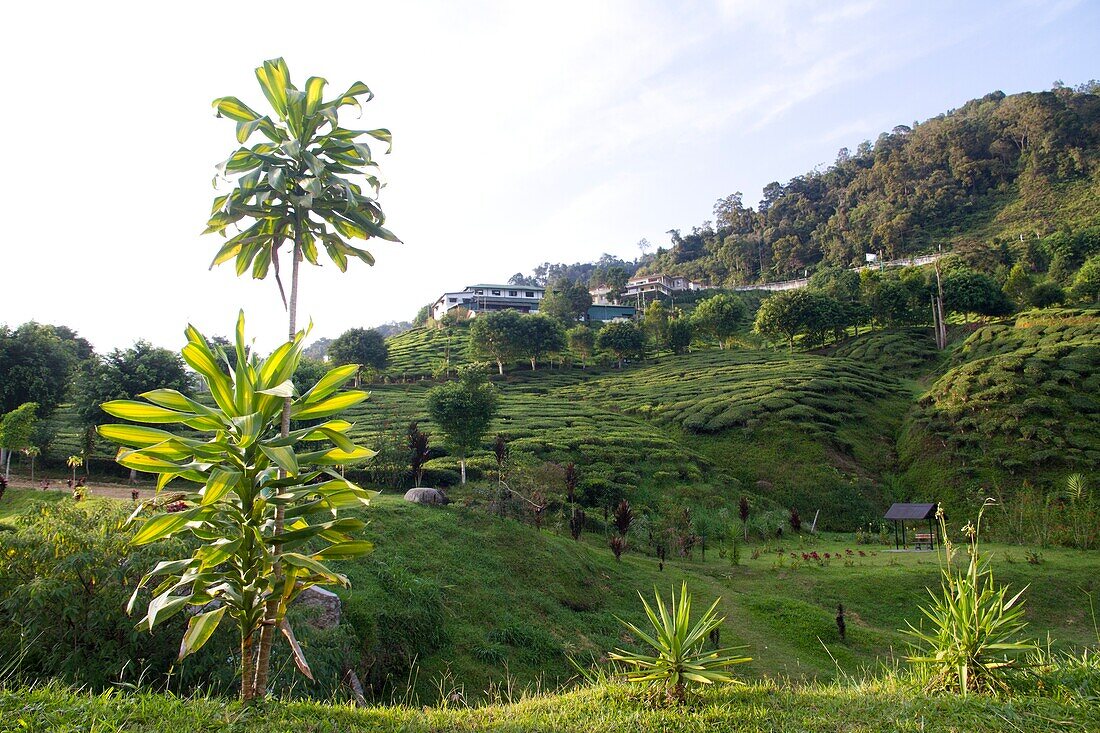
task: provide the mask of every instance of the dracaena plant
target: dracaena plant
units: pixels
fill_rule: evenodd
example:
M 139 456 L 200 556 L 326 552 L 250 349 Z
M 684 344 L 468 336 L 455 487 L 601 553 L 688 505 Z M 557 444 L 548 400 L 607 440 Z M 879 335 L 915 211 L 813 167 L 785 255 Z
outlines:
M 349 129 L 340 125 L 340 110 L 355 106 L 362 114 L 362 103 L 374 97 L 367 85 L 358 80 L 343 93 L 325 100 L 326 79 L 310 76 L 301 90 L 292 83 L 286 62 L 280 58 L 264 62 L 254 73 L 274 114 L 262 114 L 235 97 L 222 97 L 212 101 L 218 115 L 236 121 L 236 138 L 241 147 L 218 166 L 215 188 L 220 179 L 230 184 L 230 191 L 215 198 L 205 232 L 228 237 L 213 259 L 211 267 L 234 260 L 238 276 L 250 271 L 253 278 L 264 279 L 272 270 L 288 313 L 288 336 L 292 341 L 297 329 L 299 262 L 320 265 L 320 248 L 341 271 L 345 271 L 350 257 L 374 265 L 373 255 L 351 242 L 375 237 L 396 242 L 398 237 L 384 227 L 385 217 L 376 199 L 381 185 L 369 140 L 392 144 L 388 129 Z M 266 686 L 273 635 L 275 605 L 272 601 L 260 643 L 257 684 Z M 280 277 L 280 258 L 286 244 L 290 244 L 291 276 L 289 300 Z M 280 430 L 285 437 L 289 432 L 290 405 L 285 399 Z M 282 532 L 284 519 L 281 508 L 276 512 L 275 533 Z M 275 573 L 283 572 L 277 551 Z
M 288 605 L 305 589 L 320 584 L 347 585 L 347 578 L 328 567 L 328 561 L 358 557 L 372 550 L 370 543 L 351 536 L 365 524 L 358 519 L 338 517 L 339 510 L 365 506 L 374 494 L 343 478 L 335 467 L 367 459 L 375 453 L 349 440 L 350 423 L 334 416 L 367 398 L 367 392 L 340 390 L 356 371 L 354 364 L 333 369 L 307 391 L 297 394 L 291 378 L 301 358 L 304 335 L 301 331 L 263 360 L 246 347 L 243 312 L 236 326 L 234 366 L 193 327 L 188 327 L 182 356 L 207 384 L 214 405 L 203 404 L 174 390 L 158 389 L 140 395 L 145 401 L 117 400 L 101 406 L 109 415 L 147 425 L 113 424 L 99 426 L 98 433 L 121 446 L 116 459 L 123 466 L 157 475 L 157 492 L 173 481 L 190 486 L 181 510 L 146 516 L 150 505 L 139 506 L 130 520 L 139 525 L 131 542 L 141 546 L 175 535 L 190 534 L 200 542 L 192 556 L 161 562 L 147 574 L 129 602 L 131 611 L 145 585 L 158 578 L 139 628 L 149 629 L 187 608 L 192 614 L 180 648 L 180 659 L 200 649 L 227 615 L 240 633 L 242 697 L 246 701 L 265 692 L 257 683 L 259 635 L 264 624 L 273 624 L 287 637 L 300 670 L 310 677 L 309 667 L 285 618 Z M 300 421 L 325 420 L 281 435 L 280 416 L 285 398 L 291 398 L 291 416 Z M 276 533 L 276 509 L 285 510 L 286 530 Z M 177 434 L 152 425 L 184 425 L 187 434 Z M 281 551 L 282 574 L 275 574 L 276 550 Z
M 692 598 L 683 582 L 678 603 L 674 592 L 667 607 L 659 593 L 655 592 L 655 603 L 653 607 L 638 593 L 652 628 L 645 630 L 630 622 L 619 620 L 636 638 L 651 648 L 649 653 L 640 653 L 619 649 L 609 654 L 609 659 L 627 666 L 625 674 L 627 681 L 649 686 L 664 693 L 670 700 L 681 704 L 685 699 L 688 685 L 692 683 L 731 683 L 736 681 L 727 670 L 734 665 L 749 662 L 751 658 L 732 654 L 739 647 L 731 647 L 709 650 L 705 649 L 705 645 L 712 633 L 720 628 L 725 619 L 717 614 L 718 599 L 693 623 L 691 619 L 691 606 Z
M 219 178 L 229 182 L 232 190 L 215 198 L 205 232 L 227 235 L 232 226 L 235 230 L 215 255 L 211 266 L 234 260 L 238 276 L 250 271 L 254 278 L 263 279 L 273 270 L 284 300 L 286 296 L 280 276 L 280 253 L 286 243 L 291 247 L 292 279 L 288 305 L 290 337 L 295 333 L 298 263 L 303 260 L 318 266 L 321 248 L 342 272 L 353 257 L 373 266 L 374 256 L 351 242 L 375 237 L 396 242 L 398 237 L 384 227 L 385 216 L 376 199 L 381 186 L 376 165 L 367 137 L 391 145 L 391 133 L 385 129 L 354 130 L 340 126 L 339 110 L 350 105 L 359 108 L 374 96 L 366 84 L 357 81 L 340 95 L 324 100 L 325 78 L 309 77 L 301 91 L 292 83 L 286 63 L 280 58 L 263 62 L 255 74 L 274 115 L 261 114 L 236 97 L 221 97 L 212 102 L 218 114 L 236 122 L 236 139 L 242 146 L 218 166 Z M 246 145 L 257 135 L 263 140 Z

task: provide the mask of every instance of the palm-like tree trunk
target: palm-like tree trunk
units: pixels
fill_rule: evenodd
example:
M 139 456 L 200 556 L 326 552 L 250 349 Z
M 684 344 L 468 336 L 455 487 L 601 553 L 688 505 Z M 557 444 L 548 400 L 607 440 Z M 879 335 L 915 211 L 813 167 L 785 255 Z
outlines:
M 271 650 L 275 635 L 277 610 L 280 602 L 277 596 L 267 602 L 264 621 L 260 634 L 259 646 L 255 654 L 255 681 L 253 694 L 265 695 L 269 678 Z M 301 236 L 302 220 L 300 212 L 296 217 L 294 244 L 292 259 L 291 285 L 288 306 L 288 340 L 293 340 L 297 331 L 296 318 L 298 295 L 299 266 L 302 255 Z M 281 433 L 284 437 L 290 433 L 290 413 L 292 398 L 288 397 L 284 401 L 281 424 Z M 284 507 L 280 505 L 276 509 L 275 525 L 273 534 L 278 535 L 283 532 L 285 519 Z M 274 551 L 275 556 L 274 569 L 276 581 L 283 577 L 280 546 L 276 545 Z M 285 472 L 280 469 L 280 476 L 285 476 Z

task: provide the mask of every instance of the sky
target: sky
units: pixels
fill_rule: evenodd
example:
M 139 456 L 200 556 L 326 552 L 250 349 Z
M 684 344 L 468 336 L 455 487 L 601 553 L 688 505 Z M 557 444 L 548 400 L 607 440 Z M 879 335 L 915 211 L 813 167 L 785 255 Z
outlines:
M 543 262 L 589 262 L 606 253 L 634 260 L 639 240 L 667 246 L 671 229 L 688 230 L 711 219 L 715 200 L 741 190 L 747 203 L 759 200 L 762 186 L 831 165 L 838 151 L 895 127 L 934 116 L 992 91 L 1037 91 L 1100 77 L 1100 1 L 906 2 L 891 0 L 653 2 L 588 0 L 584 2 L 323 2 L 58 3 L 42 0 L 6 6 L 0 46 L 6 101 L 0 120 L 8 171 L 0 180 L 4 255 L 0 263 L 0 322 L 13 327 L 28 320 L 73 327 L 102 353 L 141 340 L 178 350 L 189 322 L 208 335 L 229 334 L 241 308 L 260 347 L 272 348 L 284 334 L 286 317 L 274 281 L 235 277 L 231 265 L 208 269 L 221 239 L 201 234 L 213 197 L 214 166 L 236 148 L 233 123 L 215 117 L 210 101 L 230 94 L 267 111 L 252 70 L 265 59 L 283 56 L 299 86 L 310 75 L 324 76 L 335 91 L 361 79 L 377 94 L 358 120 L 350 107 L 344 125 L 390 128 L 394 151 L 380 159 L 385 182 L 379 200 L 401 244 L 371 241 L 375 267 L 353 262 L 345 275 L 330 265 L 301 272 L 300 323 L 314 322 L 309 341 L 412 316 L 441 293 L 477 282 L 502 282 Z

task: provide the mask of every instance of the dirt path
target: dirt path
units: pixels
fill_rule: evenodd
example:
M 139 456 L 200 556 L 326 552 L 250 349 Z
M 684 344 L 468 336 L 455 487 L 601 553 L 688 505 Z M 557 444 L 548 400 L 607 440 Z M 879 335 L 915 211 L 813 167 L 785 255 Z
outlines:
M 128 501 L 132 499 L 131 490 L 135 488 L 139 490 L 139 499 L 149 499 L 155 494 L 155 485 L 151 483 L 140 483 L 134 486 L 124 484 L 102 483 L 91 482 L 85 485 L 87 497 L 106 497 L 118 499 L 123 499 Z M 18 489 L 28 489 L 41 490 L 41 480 L 37 478 L 33 485 L 26 477 L 12 476 L 8 487 Z M 68 493 L 70 490 L 67 484 L 67 479 L 50 478 L 50 488 L 46 491 Z

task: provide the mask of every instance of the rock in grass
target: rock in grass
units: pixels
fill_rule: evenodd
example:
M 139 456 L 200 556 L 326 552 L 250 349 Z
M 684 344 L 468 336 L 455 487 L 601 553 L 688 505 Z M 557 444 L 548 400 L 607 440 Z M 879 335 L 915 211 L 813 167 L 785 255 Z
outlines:
M 449 500 L 443 492 L 438 489 L 432 488 L 414 488 L 409 490 L 404 494 L 404 500 L 415 503 L 435 505 L 444 505 L 449 503 Z

